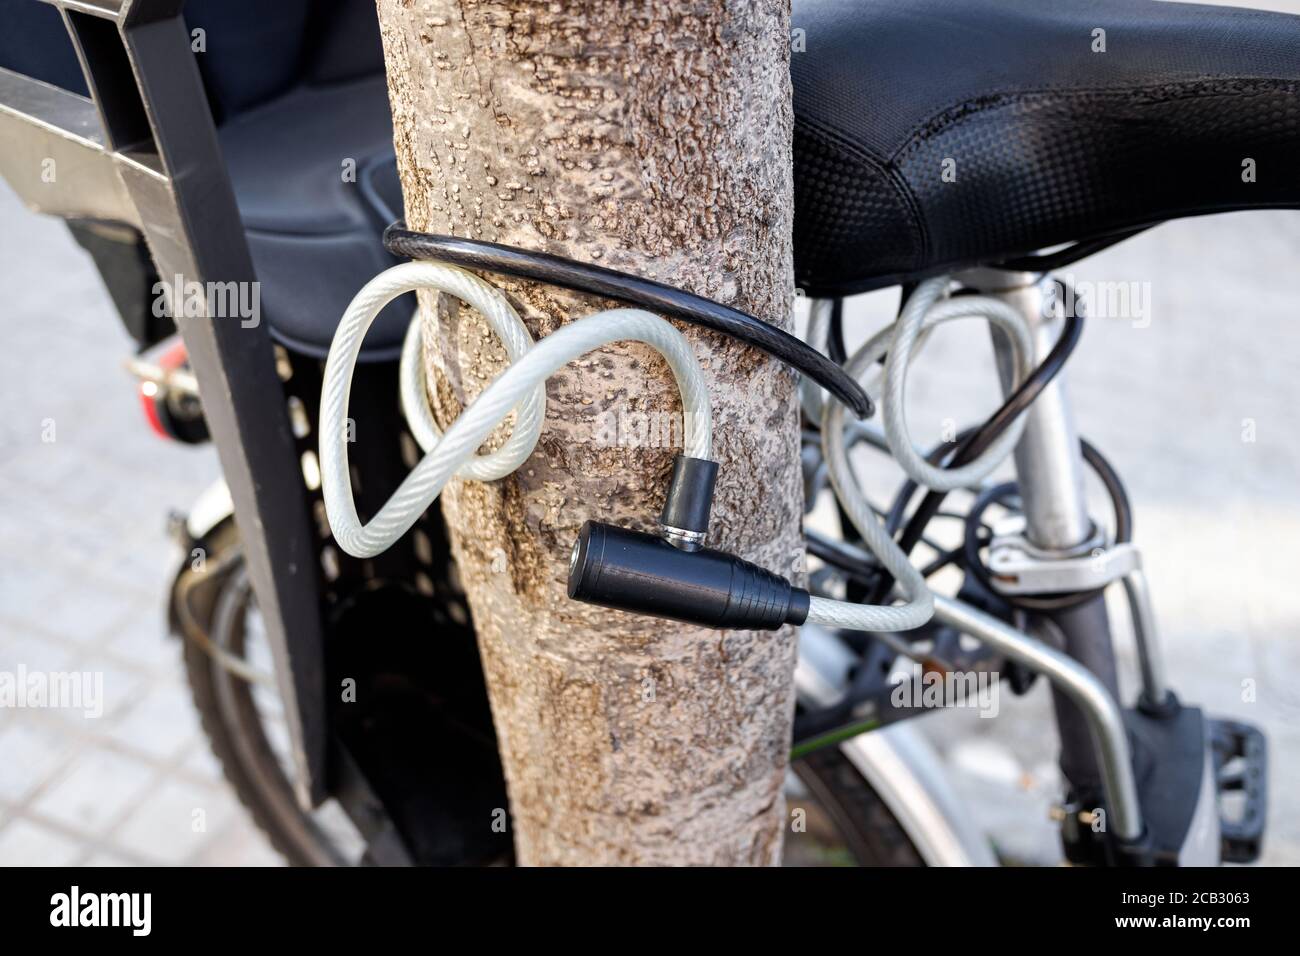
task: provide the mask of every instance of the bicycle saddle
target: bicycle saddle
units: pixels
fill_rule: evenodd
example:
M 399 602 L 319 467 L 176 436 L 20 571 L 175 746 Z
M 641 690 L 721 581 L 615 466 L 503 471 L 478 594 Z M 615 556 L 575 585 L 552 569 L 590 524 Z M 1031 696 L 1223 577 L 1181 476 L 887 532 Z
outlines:
M 1178 217 L 1240 209 L 1300 206 L 1300 15 L 1141 0 L 793 0 L 792 72 L 794 93 L 795 270 L 797 284 L 812 296 L 849 294 L 968 266 L 995 263 L 1053 245 L 1108 236 Z

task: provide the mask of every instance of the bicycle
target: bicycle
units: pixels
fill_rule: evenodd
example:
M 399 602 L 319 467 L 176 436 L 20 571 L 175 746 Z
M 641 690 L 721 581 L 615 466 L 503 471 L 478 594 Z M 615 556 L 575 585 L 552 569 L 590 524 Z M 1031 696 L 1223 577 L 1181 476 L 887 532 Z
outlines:
M 839 537 L 810 530 L 808 588 L 704 548 L 711 476 L 706 429 L 691 431 L 657 536 L 592 525 L 574 546 L 572 597 L 719 627 L 802 624 L 792 786 L 821 809 L 808 839 L 791 841 L 790 857 L 822 862 L 992 864 L 997 858 L 968 820 L 909 720 L 928 708 L 898 701 L 900 660 L 916 674 L 973 675 L 1001 674 L 1018 693 L 1042 675 L 1053 687 L 1066 793 L 1058 815 L 1067 859 L 1092 864 L 1247 862 L 1258 855 L 1264 831 L 1266 763 L 1263 735 L 1241 722 L 1213 721 L 1175 698 L 1164 674 L 1127 496 L 1114 466 L 1076 434 L 1062 370 L 1086 322 L 1054 271 L 1168 218 L 1231 209 L 1300 206 L 1295 177 L 1244 178 L 1244 169 L 1296 169 L 1299 17 L 1169 4 L 1108 2 L 1042 11 L 1031 3 L 915 0 L 881 9 L 833 0 L 799 0 L 793 19 L 828 56 L 795 57 L 795 278 L 813 300 L 806 342 L 776 335 L 765 322 L 697 297 L 569 259 L 402 230 L 380 58 L 365 75 L 327 85 L 291 79 L 252 109 L 211 65 L 207 78 L 182 64 L 188 24 L 170 5 L 141 0 L 96 13 L 54 0 L 66 21 L 31 20 L 23 47 L 69 28 L 81 64 L 47 54 L 31 70 L 0 69 L 0 135 L 16 144 L 0 171 L 42 211 L 66 217 L 107 278 L 145 354 L 135 362 L 153 424 L 179 441 L 216 440 L 227 474 L 175 529 L 187 556 L 174 581 L 169 612 L 206 730 L 233 786 L 277 847 L 294 863 L 509 861 L 507 831 L 466 826 L 507 803 L 471 623 L 433 493 L 476 448 L 468 423 L 434 434 L 414 374 L 419 341 L 391 297 L 416 281 L 469 297 L 509 335 L 511 310 L 462 267 L 551 281 L 723 331 L 794 367 L 804 376 L 806 498 L 835 495 Z M 901 402 L 908 360 L 936 324 L 974 315 L 990 322 L 1005 402 L 990 419 L 924 455 L 912 449 Z M 239 334 L 179 317 L 183 350 L 137 291 L 170 274 L 243 281 L 255 272 L 265 289 L 267 328 Z M 611 316 L 518 348 L 517 361 L 635 332 L 676 358 L 689 412 L 708 415 L 687 351 L 652 321 Z M 323 225 L 320 207 L 281 202 L 276 185 L 342 153 L 358 156 L 358 187 L 320 197 L 341 225 Z M 898 322 L 850 355 L 844 342 L 842 298 L 893 284 L 905 287 Z M 1123 586 L 1139 641 L 1142 696 L 1122 709 L 1103 589 Z M 355 511 L 375 515 L 421 448 L 446 456 L 450 435 L 469 449 L 369 538 Z M 899 459 L 910 478 L 879 518 L 856 484 L 849 452 L 861 443 Z M 909 560 L 951 491 L 974 489 L 960 544 L 918 570 Z M 14 163 L 39 152 L 84 164 L 79 188 L 34 193 Z M 1149 55 L 1113 63 L 1091 44 L 1098 17 Z M 504 398 L 473 427 L 489 427 L 541 381 L 536 357 Z M 1087 513 L 1083 471 L 1094 471 L 1113 501 L 1109 529 Z M 326 703 L 320 682 L 360 674 L 362 707 Z M 352 490 L 342 417 L 357 422 L 360 487 Z M 438 766 L 413 766 L 401 756 L 428 738 L 440 740 Z M 932 592 L 927 578 L 954 567 L 965 577 L 956 597 Z M 1236 788 L 1247 797 L 1238 819 L 1220 819 L 1218 796 Z M 446 633 L 436 649 L 399 640 L 414 625 Z M 994 466 L 1013 453 L 1016 482 L 986 485 Z M 497 467 L 517 465 L 532 447 L 522 438 Z M 348 254 L 335 257 L 302 237 L 324 235 Z M 399 422 L 383 397 L 402 394 L 407 415 Z M 357 6 L 337 30 L 368 29 Z M 346 825 L 303 807 L 342 807 Z M 0 49 L 0 64 L 24 66 L 20 51 Z M 865 421 L 878 400 L 885 427 Z M 401 256 L 418 260 L 379 278 Z M 199 393 L 197 379 L 228 385 Z

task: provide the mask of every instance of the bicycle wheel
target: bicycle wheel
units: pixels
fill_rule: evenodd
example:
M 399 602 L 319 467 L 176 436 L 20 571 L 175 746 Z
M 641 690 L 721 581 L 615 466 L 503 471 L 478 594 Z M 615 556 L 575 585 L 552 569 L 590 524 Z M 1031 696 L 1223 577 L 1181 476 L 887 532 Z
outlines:
M 184 636 L 183 656 L 190 689 L 203 728 L 228 782 L 272 845 L 293 865 L 324 866 L 355 864 L 364 850 L 364 843 L 338 807 L 327 803 L 321 812 L 305 813 L 296 802 L 281 702 L 274 687 L 249 681 L 221 661 L 224 654 L 268 674 L 272 671 L 270 652 L 263 637 L 252 588 L 238 553 L 238 537 L 229 521 L 208 538 L 209 570 L 201 573 L 208 592 L 194 596 L 199 572 L 183 568 L 173 589 L 173 617 Z M 922 860 L 901 825 L 850 760 L 833 746 L 796 761 L 785 792 L 792 825 L 786 834 L 783 863 L 789 866 L 883 866 L 922 865 Z
M 273 688 L 251 683 L 222 664 L 209 647 L 271 673 L 270 654 L 260 630 L 260 620 L 242 559 L 235 557 L 238 540 L 233 524 L 228 521 L 209 537 L 207 562 L 218 570 L 197 572 L 187 567 L 178 576 L 172 592 L 173 619 L 182 622 L 182 654 L 189 686 L 204 732 L 229 784 L 274 848 L 292 865 L 329 866 L 354 862 L 364 847 L 339 808 L 329 804 L 310 815 L 299 807 L 291 781 L 292 767 L 278 694 Z M 195 574 L 211 574 L 217 579 L 205 582 L 209 591 L 196 601 L 192 596 Z

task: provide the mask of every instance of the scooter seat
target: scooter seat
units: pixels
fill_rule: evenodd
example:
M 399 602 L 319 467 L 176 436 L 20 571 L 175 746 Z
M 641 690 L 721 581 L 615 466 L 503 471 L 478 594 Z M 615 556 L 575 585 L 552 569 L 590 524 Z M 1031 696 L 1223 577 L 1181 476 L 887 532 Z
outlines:
M 217 130 L 260 285 L 261 312 L 275 339 L 296 351 L 324 358 L 344 309 L 361 286 L 379 272 L 397 262 L 382 246 L 382 230 L 401 215 L 402 202 L 396 172 L 385 78 L 382 74 L 348 82 L 300 86 L 273 100 L 238 114 Z M 362 360 L 385 361 L 397 357 L 413 301 L 397 301 L 383 310 L 366 338 Z

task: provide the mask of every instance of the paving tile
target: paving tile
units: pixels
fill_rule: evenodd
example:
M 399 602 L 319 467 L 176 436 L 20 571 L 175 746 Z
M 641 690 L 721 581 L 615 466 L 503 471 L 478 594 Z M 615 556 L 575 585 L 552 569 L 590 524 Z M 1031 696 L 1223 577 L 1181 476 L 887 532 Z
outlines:
M 137 599 L 134 595 L 124 595 L 119 591 L 83 578 L 67 581 L 65 587 L 52 592 L 43 608 L 40 624 L 44 630 L 84 645 L 93 643 L 108 633 L 111 626 L 124 618 L 133 608 Z
M 22 625 L 15 625 L 10 639 L 0 639 L 0 671 L 16 674 L 20 665 L 29 671 L 61 671 L 70 667 L 74 656 L 75 647 L 47 636 L 35 634 L 28 631 L 24 633 L 17 630 Z
M 94 574 L 100 582 L 137 596 L 139 616 L 120 623 L 124 625 L 133 621 L 164 622 L 168 595 L 177 568 L 182 558 L 179 550 L 165 531 L 167 515 L 173 510 L 184 511 L 198 495 L 201 486 L 195 485 L 187 494 L 165 502 L 152 498 L 140 498 L 130 510 L 137 524 L 118 535 L 118 551 L 110 565 L 94 566 Z M 149 522 L 143 533 L 139 526 L 139 521 Z
M 112 729 L 113 738 L 134 749 L 141 750 L 160 760 L 171 758 L 198 739 L 201 731 L 193 705 L 185 688 L 176 684 L 154 684 L 142 698 L 135 702 Z
M 198 786 L 171 778 L 147 797 L 111 835 L 111 844 L 161 863 L 170 864 L 184 863 L 214 837 L 235 817 L 236 808 L 231 797 L 222 788 Z
M 144 795 L 158 770 L 142 761 L 97 747 L 87 751 L 66 774 L 35 800 L 33 808 L 36 812 L 68 827 L 91 834 L 100 834 Z
M 43 609 L 49 606 L 51 596 L 61 591 L 66 578 L 66 571 L 43 562 L 30 560 L 12 561 L 0 578 L 0 619 L 39 623 L 43 617 Z M 31 540 L 21 541 L 13 540 L 24 531 L 30 531 L 27 514 L 14 509 L 0 508 L 0 538 L 13 543 L 15 557 L 20 553 L 34 554 L 33 548 L 39 543 L 36 535 L 23 535 Z M 12 501 L 12 495 L 0 492 L 0 501 Z M 0 636 L 8 630 L 5 624 L 0 624 Z
M 234 867 L 280 867 L 286 865 L 284 858 L 269 844 L 264 836 L 245 816 L 218 835 L 195 860 L 198 865 Z
M 169 668 L 181 652 L 180 642 L 167 632 L 160 600 L 156 613 L 129 619 L 121 622 L 110 635 L 104 650 L 132 667 L 148 671 L 156 671 Z
M 223 779 L 223 773 L 219 762 L 213 753 L 208 743 L 206 736 L 196 739 L 190 746 L 182 765 L 186 771 L 206 781 L 217 781 Z
M 0 866 L 69 866 L 76 860 L 81 851 L 80 844 L 62 834 L 23 818 L 17 818 L 6 825 L 0 832 Z
M 30 720 L 10 720 L 7 725 L 0 724 L 0 787 L 0 799 L 15 803 L 41 785 L 60 766 L 74 746 L 74 735 L 66 728 L 55 722 Z

